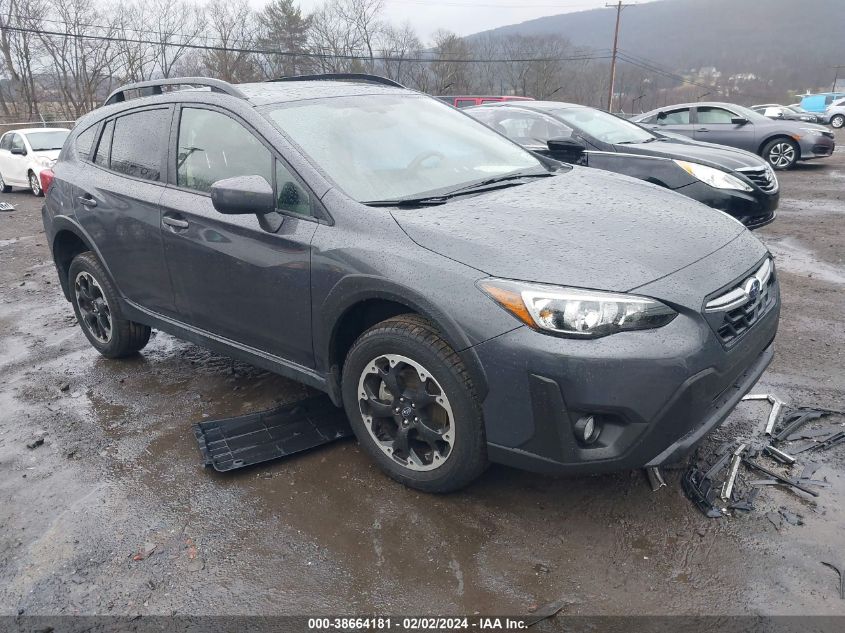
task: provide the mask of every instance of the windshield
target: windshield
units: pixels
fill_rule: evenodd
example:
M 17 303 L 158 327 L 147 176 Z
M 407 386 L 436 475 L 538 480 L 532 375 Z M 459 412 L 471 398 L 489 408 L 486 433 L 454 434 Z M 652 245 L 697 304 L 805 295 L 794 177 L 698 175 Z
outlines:
M 56 130 L 54 131 L 36 132 L 28 133 L 25 135 L 33 151 L 39 151 L 58 150 L 62 149 L 63 144 L 69 133 L 67 130 Z
M 424 96 L 403 94 L 399 95 L 368 95 L 308 100 L 275 106 L 267 112 L 269 118 L 299 146 L 348 195 L 359 202 L 415 198 L 433 195 L 505 175 L 546 173 L 545 169 L 533 155 L 448 105 Z

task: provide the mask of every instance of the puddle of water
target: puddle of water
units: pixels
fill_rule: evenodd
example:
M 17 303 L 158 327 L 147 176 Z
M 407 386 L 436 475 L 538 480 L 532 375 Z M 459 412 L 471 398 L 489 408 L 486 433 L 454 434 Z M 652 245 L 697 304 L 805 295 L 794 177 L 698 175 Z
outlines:
M 845 268 L 836 266 L 819 260 L 811 250 L 803 246 L 792 238 L 785 238 L 781 240 L 767 240 L 767 246 L 776 258 L 776 264 L 779 268 L 788 272 L 836 284 L 845 284 Z

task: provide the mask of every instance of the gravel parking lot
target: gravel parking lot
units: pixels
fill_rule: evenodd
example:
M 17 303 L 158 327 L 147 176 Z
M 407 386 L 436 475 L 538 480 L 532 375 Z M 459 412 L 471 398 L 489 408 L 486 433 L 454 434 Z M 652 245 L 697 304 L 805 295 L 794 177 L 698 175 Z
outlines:
M 494 466 L 469 490 L 447 496 L 429 496 L 404 488 L 383 476 L 352 441 L 344 441 L 266 466 L 223 475 L 204 469 L 190 426 L 197 421 L 254 411 L 307 396 L 307 388 L 157 332 L 141 356 L 121 361 L 106 361 L 89 346 L 60 290 L 42 230 L 39 200 L 25 192 L 1 196 L 17 207 L 0 216 L 0 614 L 393 614 L 525 613 L 548 601 L 565 599 L 568 614 L 845 614 L 836 574 L 818 561 L 845 561 L 845 449 L 829 450 L 818 476 L 828 481 L 816 503 L 769 485 L 761 492 L 757 511 L 737 517 L 708 520 L 682 495 L 678 472 L 668 472 L 669 486 L 653 493 L 640 472 L 570 479 L 551 478 Z M 845 133 L 839 131 L 836 155 L 780 175 L 782 195 L 779 220 L 759 232 L 776 257 L 782 285 L 783 310 L 775 360 L 756 390 L 774 392 L 789 403 L 845 409 Z M 767 415 L 764 406 L 744 402 L 717 434 L 724 439 Z M 804 517 L 804 525 L 772 526 L 765 513 L 782 505 Z M 44 444 L 27 448 L 41 431 Z

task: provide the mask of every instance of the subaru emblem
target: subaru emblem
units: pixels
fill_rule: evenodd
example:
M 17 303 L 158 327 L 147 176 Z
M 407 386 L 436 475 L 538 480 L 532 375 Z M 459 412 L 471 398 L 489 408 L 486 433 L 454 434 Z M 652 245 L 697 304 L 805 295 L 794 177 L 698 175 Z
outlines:
M 746 281 L 744 286 L 744 290 L 746 294 L 751 301 L 756 301 L 760 295 L 761 289 L 761 283 L 756 277 L 752 277 Z

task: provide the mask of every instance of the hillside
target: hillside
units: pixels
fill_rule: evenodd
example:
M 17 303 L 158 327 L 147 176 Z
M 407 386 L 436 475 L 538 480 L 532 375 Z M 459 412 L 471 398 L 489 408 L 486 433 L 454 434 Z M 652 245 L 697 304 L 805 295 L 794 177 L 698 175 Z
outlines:
M 835 64 L 845 64 L 845 49 L 842 44 L 845 31 L 845 0 L 663 0 L 624 8 L 619 47 L 629 53 L 658 62 L 676 71 L 714 67 L 724 76 L 751 73 L 766 80 L 773 91 L 804 90 L 831 86 L 834 71 L 830 68 Z M 496 35 L 562 35 L 578 45 L 604 50 L 611 46 L 616 11 L 609 9 L 598 9 L 541 18 L 488 31 Z

